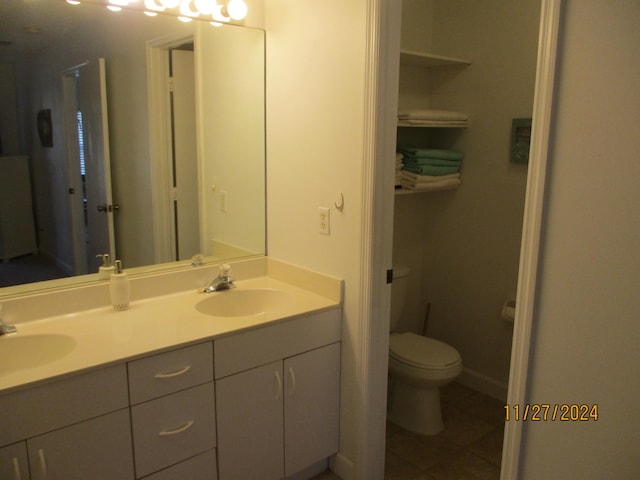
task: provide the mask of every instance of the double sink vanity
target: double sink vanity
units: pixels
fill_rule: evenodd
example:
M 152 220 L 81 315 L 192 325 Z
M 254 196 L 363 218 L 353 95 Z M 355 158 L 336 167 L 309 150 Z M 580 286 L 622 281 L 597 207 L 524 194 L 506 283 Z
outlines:
M 217 265 L 178 269 L 167 272 L 132 277 L 130 309 L 116 312 L 109 304 L 108 282 L 96 282 L 82 286 L 9 298 L 3 302 L 2 321 L 17 327 L 17 332 L 0 336 L 0 478 L 10 480 L 104 479 L 193 480 L 305 479 L 326 468 L 328 457 L 338 452 L 342 281 L 266 257 L 238 261 L 231 264 L 236 288 L 212 293 L 201 292 L 217 273 Z

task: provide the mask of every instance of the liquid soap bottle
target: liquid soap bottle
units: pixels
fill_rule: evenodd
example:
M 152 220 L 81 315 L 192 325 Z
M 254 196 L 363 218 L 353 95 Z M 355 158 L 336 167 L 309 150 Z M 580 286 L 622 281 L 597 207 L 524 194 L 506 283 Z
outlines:
M 100 254 L 95 257 L 102 259 L 102 264 L 98 270 L 98 279 L 109 279 L 112 273 L 114 273 L 115 268 L 113 264 L 111 263 L 109 254 Z
M 114 310 L 121 311 L 129 308 L 130 296 L 130 288 L 129 279 L 126 272 L 122 268 L 122 264 L 120 260 L 116 260 L 115 263 L 114 271 L 111 276 L 110 283 L 110 292 L 111 302 Z

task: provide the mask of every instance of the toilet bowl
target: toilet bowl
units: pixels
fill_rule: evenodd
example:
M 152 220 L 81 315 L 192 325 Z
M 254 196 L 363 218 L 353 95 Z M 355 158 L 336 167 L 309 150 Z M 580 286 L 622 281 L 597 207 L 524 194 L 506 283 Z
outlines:
M 462 371 L 462 360 L 457 350 L 444 342 L 412 333 L 395 333 L 394 330 L 401 316 L 404 300 L 409 269 L 402 266 L 394 266 L 394 275 L 391 298 L 391 329 L 389 353 L 389 366 L 390 384 L 388 418 L 393 423 L 412 432 L 425 435 L 434 435 L 443 430 L 439 387 L 453 381 Z

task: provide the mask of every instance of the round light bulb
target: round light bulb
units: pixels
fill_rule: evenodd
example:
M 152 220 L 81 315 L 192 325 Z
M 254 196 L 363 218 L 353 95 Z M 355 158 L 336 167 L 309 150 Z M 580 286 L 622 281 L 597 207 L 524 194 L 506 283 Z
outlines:
M 206 15 L 211 15 L 216 5 L 216 0 L 194 0 L 195 7 L 201 14 Z
M 160 12 L 165 10 L 165 6 L 158 4 L 156 0 L 145 0 L 144 4 L 146 9 L 151 12 Z
M 211 16 L 215 22 L 221 22 L 226 23 L 230 21 L 231 19 L 227 16 L 225 14 L 225 9 L 220 5 L 216 5 L 213 12 Z
M 180 14 L 183 16 L 189 17 L 193 17 L 194 18 L 199 16 L 200 12 L 191 8 L 192 0 L 183 0 L 180 6 Z
M 241 20 L 245 18 L 248 12 L 248 8 L 244 0 L 230 0 L 226 7 L 226 11 L 229 16 L 230 17 L 235 20 Z
M 180 2 L 180 0 L 160 0 L 160 2 L 164 7 L 169 8 L 175 8 L 179 6 Z

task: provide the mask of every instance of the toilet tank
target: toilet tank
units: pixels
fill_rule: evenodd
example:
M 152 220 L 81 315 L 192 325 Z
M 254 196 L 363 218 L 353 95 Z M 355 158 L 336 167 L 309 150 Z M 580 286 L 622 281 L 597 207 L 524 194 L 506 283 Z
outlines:
M 408 277 L 410 270 L 407 266 L 401 265 L 393 265 L 393 280 L 391 290 L 390 326 L 390 331 L 395 331 L 401 317 L 406 295 L 408 284 Z

